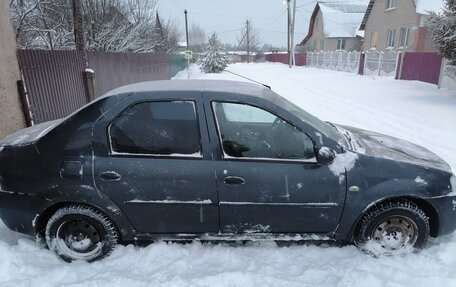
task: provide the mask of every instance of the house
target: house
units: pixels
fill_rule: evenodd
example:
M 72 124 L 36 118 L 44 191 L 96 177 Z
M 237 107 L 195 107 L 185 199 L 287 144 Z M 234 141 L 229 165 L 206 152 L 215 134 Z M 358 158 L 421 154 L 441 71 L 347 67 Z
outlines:
M 311 17 L 308 34 L 305 38 L 299 45 L 304 49 L 308 51 L 327 50 L 345 50 L 349 51 L 360 50 L 362 45 L 363 33 L 358 30 L 365 14 L 369 0 L 350 0 L 346 1 L 326 0 L 322 0 L 317 2 Z
M 388 50 L 414 52 L 436 52 L 437 50 L 431 38 L 430 33 L 426 27 L 426 20 L 430 11 L 440 12 L 444 6 L 444 0 L 370 0 L 369 4 L 360 28 L 365 32 L 363 51 L 371 49 L 376 49 L 381 51 Z

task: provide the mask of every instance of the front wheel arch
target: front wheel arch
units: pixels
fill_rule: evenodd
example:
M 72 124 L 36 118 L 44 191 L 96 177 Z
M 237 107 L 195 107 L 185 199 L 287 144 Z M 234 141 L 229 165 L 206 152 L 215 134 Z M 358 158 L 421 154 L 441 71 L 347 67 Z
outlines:
M 377 202 L 362 212 L 355 221 L 352 226 L 348 238 L 348 242 L 354 242 L 356 229 L 359 225 L 364 215 L 373 209 L 383 204 L 395 201 L 395 202 L 400 201 L 409 201 L 415 204 L 424 211 L 426 215 L 429 219 L 430 231 L 430 237 L 437 237 L 439 232 L 440 225 L 439 218 L 437 211 L 430 203 L 423 199 L 415 197 L 407 196 L 400 197 L 391 197 L 383 199 Z

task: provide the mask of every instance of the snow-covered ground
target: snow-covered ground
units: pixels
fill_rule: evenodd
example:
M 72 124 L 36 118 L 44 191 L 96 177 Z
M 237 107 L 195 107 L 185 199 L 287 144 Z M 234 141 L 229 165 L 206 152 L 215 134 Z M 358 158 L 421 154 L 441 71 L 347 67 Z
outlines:
M 235 247 L 224 244 L 217 245 L 194 243 L 188 245 L 157 243 L 138 249 L 132 246 L 118 247 L 110 257 L 100 262 L 91 263 L 77 262 L 70 264 L 63 263 L 47 250 L 37 247 L 33 239 L 9 231 L 0 221 L 0 286 L 207 286 L 388 286 L 392 287 L 407 286 L 456 286 L 456 234 L 432 240 L 423 252 L 402 257 L 373 258 L 360 252 L 353 246 L 338 247 L 330 246 L 297 245 L 289 247 L 278 247 L 273 243 L 251 243 L 244 246 Z M 397 81 L 388 78 L 366 77 L 346 73 L 300 67 L 289 70 L 286 65 L 266 63 L 262 64 L 241 64 L 231 65 L 228 70 L 268 84 L 278 93 L 288 98 L 322 119 L 342 124 L 351 125 L 399 137 L 422 145 L 432 150 L 449 162 L 456 172 L 456 92 L 440 91 L 433 85 L 417 82 Z M 244 80 L 229 73 L 203 75 L 195 68 L 191 70 L 191 78 Z M 176 78 L 187 79 L 187 72 L 180 72 Z

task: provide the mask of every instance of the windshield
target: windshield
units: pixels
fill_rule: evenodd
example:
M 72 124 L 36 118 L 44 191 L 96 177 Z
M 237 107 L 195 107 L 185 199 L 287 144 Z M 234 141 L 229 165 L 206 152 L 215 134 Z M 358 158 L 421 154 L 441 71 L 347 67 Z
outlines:
M 307 112 L 298 106 L 275 93 L 273 91 L 271 94 L 271 102 L 295 115 L 307 124 L 311 126 L 319 132 L 323 133 L 324 135 L 338 143 L 346 147 L 348 146 L 346 138 L 333 127 Z

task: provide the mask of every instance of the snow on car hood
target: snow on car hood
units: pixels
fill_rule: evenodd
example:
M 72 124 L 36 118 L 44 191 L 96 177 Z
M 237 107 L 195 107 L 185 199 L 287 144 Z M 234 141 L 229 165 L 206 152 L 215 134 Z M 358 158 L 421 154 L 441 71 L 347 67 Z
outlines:
M 435 154 L 427 149 L 418 145 L 390 136 L 370 131 L 362 130 L 357 128 L 346 126 L 342 126 L 336 125 L 337 129 L 349 137 L 351 136 L 351 143 L 354 150 L 360 153 L 370 156 L 419 165 L 446 171 L 451 171 L 450 167 L 445 161 Z
M 32 143 L 36 141 L 45 135 L 64 120 L 60 119 L 56 120 L 38 124 L 28 128 L 22 129 L 8 136 L 2 140 L 0 140 L 0 151 L 3 146 L 26 145 Z

